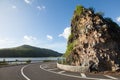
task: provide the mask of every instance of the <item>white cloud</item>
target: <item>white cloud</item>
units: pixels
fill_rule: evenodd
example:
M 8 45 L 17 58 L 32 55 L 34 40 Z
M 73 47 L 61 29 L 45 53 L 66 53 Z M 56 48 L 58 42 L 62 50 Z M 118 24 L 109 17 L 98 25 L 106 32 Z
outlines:
M 63 30 L 65 31 L 61 34 L 59 34 L 59 37 L 64 37 L 65 39 L 69 39 L 68 38 L 71 33 L 71 28 L 69 27 L 67 27 Z
M 52 36 L 48 35 L 46 35 L 46 36 L 48 40 L 52 40 L 54 38 Z
M 31 0 L 23 0 L 26 2 L 24 3 L 31 4 Z
M 12 5 L 12 8 L 14 9 L 18 8 L 14 5 Z
M 25 35 L 24 38 L 25 41 L 31 41 L 36 40 L 38 39 L 32 36 L 29 36 Z
M 45 10 L 46 7 L 44 6 L 37 6 L 36 8 L 41 11 L 41 10 Z
M 119 22 L 120 22 L 120 16 L 115 19 Z
M 37 38 L 32 36 L 25 35 L 23 38 L 22 44 L 32 45 L 36 45 L 38 42 Z

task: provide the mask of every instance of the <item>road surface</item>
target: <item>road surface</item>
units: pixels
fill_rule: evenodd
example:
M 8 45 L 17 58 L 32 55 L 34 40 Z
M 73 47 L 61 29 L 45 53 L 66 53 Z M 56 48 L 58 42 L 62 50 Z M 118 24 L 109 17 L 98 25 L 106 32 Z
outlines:
M 14 66 L 8 67 L 0 68 L 0 80 L 120 80 L 120 77 L 118 76 L 102 75 L 93 75 L 81 73 L 74 73 L 61 70 L 60 71 L 57 67 L 56 69 L 55 63 L 47 62 L 49 63 L 44 63 L 40 62 L 42 63 L 37 63 L 25 65 Z

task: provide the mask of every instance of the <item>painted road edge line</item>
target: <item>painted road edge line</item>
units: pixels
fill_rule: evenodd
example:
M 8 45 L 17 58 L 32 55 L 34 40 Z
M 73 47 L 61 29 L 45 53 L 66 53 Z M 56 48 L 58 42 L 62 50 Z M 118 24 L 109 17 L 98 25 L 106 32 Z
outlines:
M 40 65 L 40 69 L 44 70 L 45 71 L 57 74 L 66 76 L 71 77 L 80 78 L 81 79 L 85 79 L 98 80 L 113 80 L 111 79 L 107 79 L 95 78 L 85 77 L 87 78 L 78 76 L 65 74 L 60 74 L 57 72 L 47 70 L 42 67 L 42 65 Z
M 59 71 L 61 72 L 57 72 L 60 74 L 64 73 L 66 71 Z
M 25 68 L 29 65 L 26 65 L 21 68 L 21 73 L 23 77 L 27 80 L 32 80 L 26 76 L 23 71 L 24 69 Z
M 112 76 L 106 75 L 103 76 L 116 80 L 118 80 L 118 79 Z
M 53 70 L 57 70 L 59 68 L 54 68 L 52 69 L 48 69 L 46 70 L 52 71 Z
M 84 78 L 88 77 L 83 73 L 81 73 L 81 76 Z

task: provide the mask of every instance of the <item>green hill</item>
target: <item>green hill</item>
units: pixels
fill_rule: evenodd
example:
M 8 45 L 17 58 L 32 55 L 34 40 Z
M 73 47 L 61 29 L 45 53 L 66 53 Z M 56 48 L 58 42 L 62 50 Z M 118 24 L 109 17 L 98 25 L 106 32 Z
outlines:
M 13 48 L 1 49 L 0 50 L 0 57 L 57 57 L 62 55 L 62 54 L 52 50 L 48 49 L 41 48 L 35 47 L 28 45 L 23 45 L 21 46 Z

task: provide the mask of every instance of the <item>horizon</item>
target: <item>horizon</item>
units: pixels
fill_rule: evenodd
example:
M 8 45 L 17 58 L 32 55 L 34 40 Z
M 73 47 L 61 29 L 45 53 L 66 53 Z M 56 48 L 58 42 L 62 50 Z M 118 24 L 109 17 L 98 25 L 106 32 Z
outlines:
M 8 48 L 20 46 L 25 44 L 37 47 L 51 49 L 58 52 L 63 53 L 65 52 L 67 44 L 67 39 L 70 33 L 70 29 L 71 21 L 74 11 L 77 5 L 82 5 L 86 8 L 93 7 L 95 10 L 95 12 L 99 12 L 100 11 L 104 13 L 104 17 L 109 17 L 119 25 L 120 25 L 120 11 L 118 10 L 120 1 L 119 0 L 113 1 L 103 1 L 105 0 L 98 1 L 94 0 L 90 1 L 84 0 L 73 0 L 69 1 L 61 0 L 51 0 L 53 1 L 47 0 L 1 0 L 0 3 L 0 23 L 1 21 L 0 28 L 0 48 Z M 105 4 L 108 3 L 110 4 Z

